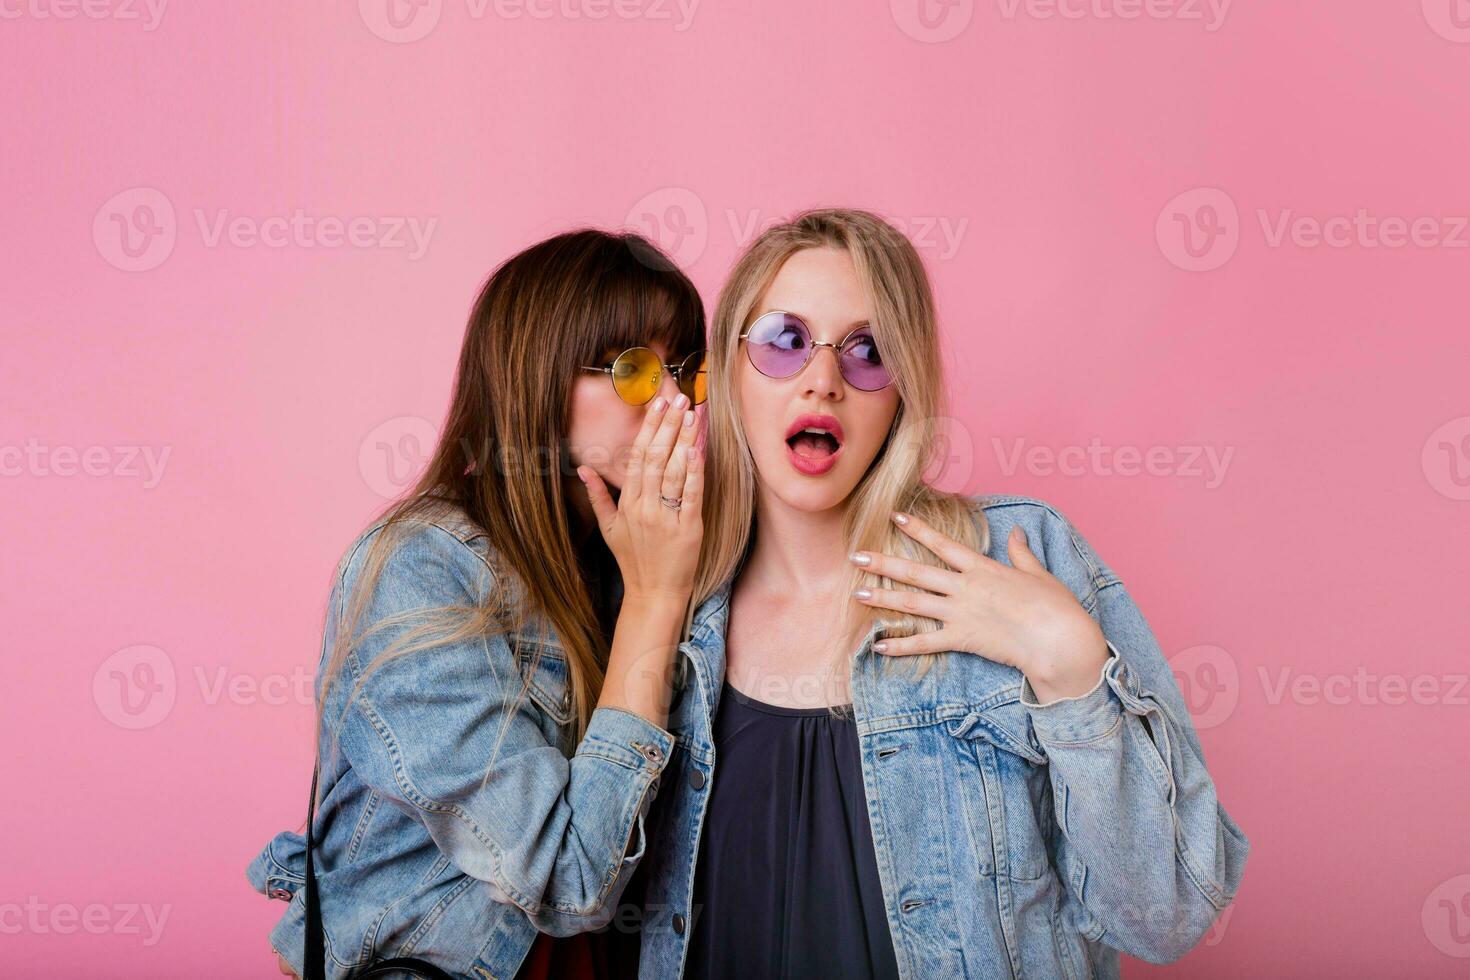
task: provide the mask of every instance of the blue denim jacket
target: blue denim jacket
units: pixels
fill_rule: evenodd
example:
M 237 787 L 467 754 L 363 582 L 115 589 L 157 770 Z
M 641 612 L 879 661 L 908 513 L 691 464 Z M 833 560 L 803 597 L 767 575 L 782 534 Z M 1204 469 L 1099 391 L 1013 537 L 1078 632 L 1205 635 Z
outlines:
M 335 685 L 327 704 L 319 756 L 323 801 L 317 812 L 317 871 L 327 948 L 328 977 L 342 978 L 378 959 L 404 955 L 430 960 L 456 976 L 508 979 L 515 975 L 538 931 L 563 935 L 605 926 L 644 849 L 644 819 L 674 745 L 670 734 L 631 712 L 597 708 L 581 745 L 566 745 L 571 718 L 565 657 L 550 623 L 534 615 L 517 633 L 421 651 L 387 663 L 368 678 L 345 717 L 343 703 L 364 668 L 390 645 L 399 630 L 383 630 L 361 643 L 347 664 L 347 683 Z M 414 531 L 392 552 L 366 613 L 366 623 L 409 610 L 484 601 L 492 574 L 486 537 L 460 513 L 448 512 Z M 250 864 L 247 877 L 258 891 L 289 903 L 269 940 L 300 976 L 304 941 L 304 837 L 289 832 L 276 835 Z M 357 579 L 378 524 L 364 532 L 339 565 L 323 647 L 323 667 L 331 647 L 335 613 Z
M 1101 625 L 1113 653 L 1092 692 L 1039 705 L 1020 671 L 969 653 L 952 653 L 921 678 L 904 662 L 871 652 L 872 630 L 854 660 L 850 677 L 869 815 L 892 939 L 904 978 L 1117 978 L 1120 951 L 1155 963 L 1175 960 L 1196 945 L 1237 891 L 1250 844 L 1219 803 L 1188 711 L 1158 644 L 1122 583 L 1062 516 L 1042 502 L 1017 497 L 987 498 L 984 511 L 992 529 L 990 557 L 1009 564 L 1004 545 L 1012 526 L 1021 525 L 1034 552 Z M 640 976 L 655 980 L 681 977 L 693 916 L 691 889 L 705 807 L 717 772 L 710 728 L 723 678 L 729 584 L 699 607 L 668 724 L 677 742 L 649 828 L 646 899 Z

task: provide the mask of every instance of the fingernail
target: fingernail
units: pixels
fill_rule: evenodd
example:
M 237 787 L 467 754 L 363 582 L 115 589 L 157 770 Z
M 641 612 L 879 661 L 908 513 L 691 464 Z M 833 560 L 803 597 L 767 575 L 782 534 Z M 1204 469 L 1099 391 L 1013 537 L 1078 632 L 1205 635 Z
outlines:
M 585 484 L 588 482 L 588 478 L 584 473 L 581 467 L 577 467 L 576 473 L 579 479 Z
M 871 590 L 864 588 L 853 591 L 853 596 L 861 600 L 867 600 L 872 598 L 872 594 Z
M 886 651 L 887 647 L 885 643 L 881 642 L 878 642 L 873 644 L 872 648 L 875 652 L 882 653 Z
M 860 566 L 866 566 L 870 565 L 872 561 L 872 556 L 860 552 L 851 554 L 849 557 L 851 561 Z
M 663 396 L 659 396 L 654 402 L 652 407 L 653 411 L 661 411 L 665 408 L 667 403 L 665 398 Z
M 895 512 L 892 516 L 893 521 L 899 525 L 904 526 L 908 524 L 910 520 L 908 516 L 900 512 Z
M 684 427 L 689 427 L 695 422 L 695 413 L 692 411 L 686 411 L 684 415 L 683 424 Z
M 681 392 L 675 399 L 674 405 L 678 408 L 683 409 L 688 403 L 688 399 L 686 395 Z

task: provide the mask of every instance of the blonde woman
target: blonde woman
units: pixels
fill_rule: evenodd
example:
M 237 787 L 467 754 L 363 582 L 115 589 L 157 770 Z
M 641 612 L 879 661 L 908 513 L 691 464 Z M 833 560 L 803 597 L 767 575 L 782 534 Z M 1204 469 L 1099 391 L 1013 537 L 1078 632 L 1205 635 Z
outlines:
M 1021 497 L 966 498 L 935 491 L 922 481 L 943 384 L 932 297 L 920 259 L 904 237 L 871 213 L 825 209 L 767 230 L 740 258 L 721 296 L 711 332 L 710 504 L 692 635 L 677 666 L 669 729 L 678 738 L 650 836 L 641 975 L 654 980 L 682 977 L 1117 977 L 1120 951 L 1158 963 L 1178 958 L 1196 943 L 1237 891 L 1249 842 L 1219 804 L 1191 721 L 1158 645 L 1122 583 L 1056 509 Z
M 702 458 L 694 406 L 704 400 L 702 303 L 692 284 L 650 244 L 637 236 L 587 230 L 558 235 L 511 258 L 489 277 L 469 319 L 445 430 L 420 482 L 348 548 L 332 587 L 318 680 L 318 766 L 306 834 L 278 833 L 250 865 L 249 878 L 260 892 L 289 903 L 270 937 L 285 972 L 311 978 L 388 975 L 544 978 L 621 976 L 605 925 L 645 850 L 644 819 L 674 743 L 666 729 L 665 678 L 687 618 L 702 530 Z

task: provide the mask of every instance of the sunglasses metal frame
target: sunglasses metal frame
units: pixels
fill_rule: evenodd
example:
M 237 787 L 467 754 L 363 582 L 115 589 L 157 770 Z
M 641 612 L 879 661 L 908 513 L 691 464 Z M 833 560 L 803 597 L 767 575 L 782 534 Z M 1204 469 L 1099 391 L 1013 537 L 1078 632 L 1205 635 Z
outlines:
M 813 337 L 810 325 L 799 315 L 782 310 L 770 310 L 753 320 L 745 332 L 739 335 L 738 340 L 748 340 L 754 325 L 769 316 L 778 315 L 794 319 L 802 325 L 806 332 L 809 345 L 805 359 L 799 368 L 791 374 L 781 377 L 770 375 L 761 369 L 751 357 L 751 363 L 762 375 L 779 380 L 786 380 L 802 373 L 811 362 L 818 348 L 829 347 L 833 349 L 838 361 L 839 372 L 845 384 L 859 391 L 880 391 L 894 383 L 894 379 L 890 371 L 888 382 L 877 388 L 862 388 L 852 383 L 842 369 L 842 349 L 852 337 L 862 331 L 868 331 L 876 347 L 876 338 L 871 335 L 871 324 L 863 324 L 853 328 L 837 344 L 818 340 Z M 746 356 L 750 357 L 748 344 Z
M 650 395 L 644 402 L 637 403 L 629 402 L 616 387 L 616 383 L 612 378 L 616 361 L 631 352 L 641 350 L 646 350 L 658 355 L 649 348 L 640 346 L 627 349 L 621 352 L 613 359 L 614 365 L 603 366 L 579 365 L 580 370 L 595 371 L 608 375 L 619 397 L 628 404 L 646 404 L 653 399 L 661 382 L 661 377 L 654 385 L 654 395 Z M 677 383 L 682 382 L 683 378 L 684 364 L 697 354 L 704 354 L 707 361 L 709 353 L 708 347 L 693 352 L 678 364 L 660 362 L 660 367 L 667 370 L 675 379 Z M 703 400 L 695 402 L 691 394 L 691 406 L 695 404 L 702 404 Z M 707 368 L 695 372 L 696 376 L 702 373 L 707 374 Z

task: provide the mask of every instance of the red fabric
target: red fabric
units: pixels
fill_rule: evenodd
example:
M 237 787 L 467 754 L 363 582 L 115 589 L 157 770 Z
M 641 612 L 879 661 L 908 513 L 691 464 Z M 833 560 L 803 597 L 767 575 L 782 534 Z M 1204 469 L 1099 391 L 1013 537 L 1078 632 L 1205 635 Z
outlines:
M 606 980 L 611 976 L 604 935 L 600 933 L 583 933 L 561 939 L 539 932 L 517 975 L 518 980 Z

